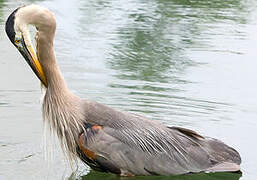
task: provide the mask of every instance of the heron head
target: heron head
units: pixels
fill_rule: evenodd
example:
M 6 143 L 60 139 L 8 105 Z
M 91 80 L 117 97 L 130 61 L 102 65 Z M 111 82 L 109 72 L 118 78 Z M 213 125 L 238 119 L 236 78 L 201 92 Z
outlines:
M 36 6 L 34 5 L 29 5 L 31 6 L 26 6 L 20 7 L 13 11 L 6 21 L 5 29 L 8 37 L 15 47 L 17 48 L 38 78 L 39 78 L 46 88 L 47 86 L 47 80 L 42 67 L 39 61 L 36 53 L 33 47 L 30 37 L 29 30 L 28 26 L 31 24 L 31 25 L 35 25 L 32 20 L 34 19 L 33 14 L 33 6 Z

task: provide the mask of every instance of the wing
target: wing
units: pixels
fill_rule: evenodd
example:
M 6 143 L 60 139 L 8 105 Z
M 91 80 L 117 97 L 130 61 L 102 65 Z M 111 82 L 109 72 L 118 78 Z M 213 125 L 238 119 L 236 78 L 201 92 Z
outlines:
M 130 175 L 131 174 L 145 175 L 154 174 L 183 174 L 193 172 L 198 172 L 207 170 L 212 167 L 223 162 L 240 163 L 240 157 L 236 151 L 217 140 L 203 137 L 193 131 L 187 129 L 175 127 L 168 127 L 138 115 L 120 112 L 98 103 L 90 102 L 85 102 L 85 118 L 87 123 L 85 132 L 80 137 L 79 146 L 83 153 L 90 161 L 94 162 L 94 165 L 104 171 L 108 171 L 120 174 Z M 239 158 L 234 158 L 235 153 Z M 219 147 L 215 149 L 211 146 Z M 214 152 L 218 149 L 220 152 Z

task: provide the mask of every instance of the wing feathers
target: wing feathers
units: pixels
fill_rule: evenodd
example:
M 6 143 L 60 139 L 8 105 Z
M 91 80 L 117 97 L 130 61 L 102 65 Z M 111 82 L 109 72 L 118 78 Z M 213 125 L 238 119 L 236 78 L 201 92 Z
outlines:
M 225 162 L 229 162 L 234 167 L 233 163 L 240 164 L 241 160 L 239 154 L 234 150 L 220 141 L 213 139 L 204 137 L 193 131 L 188 129 L 177 127 L 167 127 L 159 123 L 137 115 L 120 112 L 98 103 L 90 102 L 85 102 L 85 121 L 91 125 L 90 128 L 86 128 L 83 147 L 87 147 L 87 149 L 95 153 L 97 156 L 93 157 L 85 151 L 86 155 L 104 170 L 116 173 L 122 173 L 126 171 L 130 174 L 146 175 L 153 174 L 183 174 L 193 172 L 199 172 L 207 170 L 217 170 L 222 168 Z
M 200 138 L 204 139 L 205 138 L 194 131 L 189 129 L 188 129 L 180 127 L 176 127 L 174 126 L 172 127 L 168 127 L 168 128 L 177 130 L 186 135 L 192 137 L 196 138 Z

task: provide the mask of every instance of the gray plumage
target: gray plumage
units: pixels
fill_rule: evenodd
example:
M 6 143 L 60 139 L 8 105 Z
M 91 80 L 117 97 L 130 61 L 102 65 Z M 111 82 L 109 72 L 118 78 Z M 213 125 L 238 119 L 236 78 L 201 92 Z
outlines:
M 48 9 L 33 5 L 29 5 L 20 8 L 14 11 L 9 17 L 6 23 L 6 31 L 8 36 L 12 42 L 18 49 L 41 81 L 46 89 L 42 109 L 44 122 L 48 123 L 51 131 L 56 132 L 62 147 L 70 161 L 78 157 L 94 169 L 128 176 L 133 175 L 156 175 L 183 174 L 201 172 L 234 171 L 239 171 L 241 161 L 240 156 L 237 151 L 218 140 L 212 138 L 204 137 L 191 130 L 177 127 L 168 127 L 139 115 L 119 111 L 99 103 L 83 100 L 73 94 L 69 91 L 58 67 L 53 48 L 53 41 L 56 27 L 56 23 L 53 15 Z M 35 53 L 32 47 L 28 29 L 29 24 L 36 26 L 38 31 L 36 38 L 37 45 Z
M 121 112 L 95 102 L 90 102 L 84 101 L 85 118 L 86 122 L 103 126 L 103 130 L 93 137 L 94 139 L 87 140 L 87 136 L 85 133 L 85 146 L 95 152 L 120 168 L 124 174 L 141 174 L 145 175 L 156 174 L 160 174 L 164 175 L 171 174 L 184 174 L 192 172 L 212 171 L 221 171 L 215 168 L 225 165 L 227 169 L 226 171 L 238 171 L 239 165 L 241 161 L 239 154 L 234 149 L 215 139 L 203 137 L 192 131 L 187 129 L 176 127 L 167 127 L 154 121 L 149 120 L 144 117 L 132 114 Z

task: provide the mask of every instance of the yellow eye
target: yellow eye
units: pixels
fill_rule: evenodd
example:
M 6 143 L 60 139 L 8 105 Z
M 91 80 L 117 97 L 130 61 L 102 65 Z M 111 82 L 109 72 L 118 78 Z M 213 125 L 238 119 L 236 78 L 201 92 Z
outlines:
M 14 41 L 16 42 L 14 43 L 19 44 L 20 42 L 20 40 L 18 39 Z

